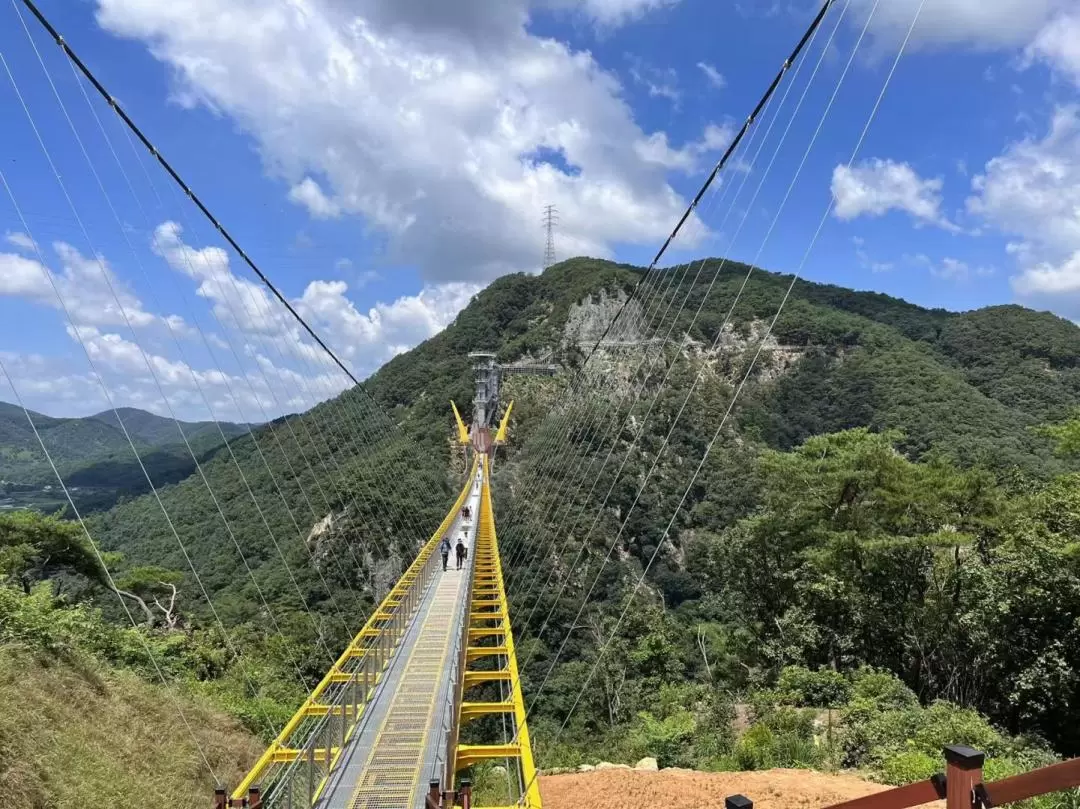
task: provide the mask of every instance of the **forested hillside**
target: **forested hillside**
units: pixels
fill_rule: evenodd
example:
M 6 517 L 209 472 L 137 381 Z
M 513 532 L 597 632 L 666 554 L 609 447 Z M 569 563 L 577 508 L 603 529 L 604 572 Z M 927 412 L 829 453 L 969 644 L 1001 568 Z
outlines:
M 119 408 L 84 418 L 54 418 L 31 412 L 34 423 L 68 486 L 72 487 L 77 506 L 84 511 L 106 509 L 122 497 L 144 493 L 150 488 L 131 450 L 130 438 L 156 484 L 181 481 L 195 471 L 193 453 L 199 461 L 207 459 L 228 440 L 248 431 L 245 425 L 212 422 L 192 423 L 175 421 L 133 408 Z M 0 401 L 0 499 L 14 506 L 63 507 L 64 499 L 56 484 L 55 476 L 21 407 Z
M 641 276 L 638 268 L 577 258 L 535 275 L 504 276 L 478 295 L 445 331 L 385 365 L 359 390 L 236 438 L 206 456 L 203 476 L 158 480 L 171 527 L 153 497 L 141 496 L 93 517 L 88 528 L 110 553 L 120 588 L 148 634 L 198 633 L 197 648 L 177 653 L 185 678 L 227 685 L 225 705 L 257 732 L 266 732 L 255 712 L 286 713 L 440 520 L 454 492 L 450 399 L 464 406 L 473 396 L 469 351 L 497 351 L 502 361 L 541 360 L 563 367 L 556 378 L 510 377 L 503 398 L 515 400 L 512 439 L 495 465 L 496 508 L 534 734 L 544 765 L 658 754 L 662 763 L 711 768 L 785 765 L 864 766 L 891 780 L 921 776 L 942 742 L 968 742 L 988 748 L 1008 771 L 1080 749 L 1080 570 L 1076 548 L 1080 509 L 1073 410 L 1080 399 L 1080 328 L 1052 315 L 1009 305 L 965 313 L 924 309 L 886 296 L 799 282 L 729 418 L 723 416 L 791 277 L 755 271 L 726 324 L 725 319 L 748 268 L 709 260 L 696 283 L 673 274 L 664 301 L 674 301 L 653 342 L 602 349 L 584 365 L 590 347 Z M 49 578 L 59 601 L 97 604 L 107 622 L 121 620 L 116 598 L 95 577 L 38 567 L 40 537 L 8 557 L 6 575 L 24 591 Z M 178 624 L 138 607 L 176 586 Z M 815 745 L 817 711 L 830 708 L 844 732 Z M 218 620 L 255 668 L 243 671 L 222 639 Z M 388 427 L 369 394 L 401 429 Z M 164 437 L 149 424 L 140 441 Z

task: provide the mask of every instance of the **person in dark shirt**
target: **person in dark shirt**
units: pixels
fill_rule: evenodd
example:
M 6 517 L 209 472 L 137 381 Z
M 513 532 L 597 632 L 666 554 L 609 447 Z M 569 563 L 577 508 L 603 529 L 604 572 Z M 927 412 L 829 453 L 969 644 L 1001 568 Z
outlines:
M 456 547 L 456 557 L 457 569 L 460 570 L 467 554 L 467 549 L 463 538 L 459 538 Z
M 451 548 L 451 544 L 448 538 L 444 536 L 439 546 L 442 559 L 442 568 L 444 572 L 447 570 L 448 560 Z

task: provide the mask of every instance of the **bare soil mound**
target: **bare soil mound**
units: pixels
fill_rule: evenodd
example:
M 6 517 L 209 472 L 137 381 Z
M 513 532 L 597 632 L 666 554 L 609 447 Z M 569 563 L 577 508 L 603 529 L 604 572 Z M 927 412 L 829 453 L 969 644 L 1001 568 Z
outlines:
M 662 807 L 666 809 L 711 809 L 724 806 L 724 797 L 741 793 L 753 800 L 755 809 L 818 809 L 834 803 L 885 790 L 890 787 L 868 782 L 851 775 L 832 775 L 803 770 L 784 769 L 750 772 L 705 773 L 678 769 L 667 769 L 656 772 L 625 770 L 607 770 L 541 777 L 540 784 L 545 809 L 626 809 L 630 807 Z

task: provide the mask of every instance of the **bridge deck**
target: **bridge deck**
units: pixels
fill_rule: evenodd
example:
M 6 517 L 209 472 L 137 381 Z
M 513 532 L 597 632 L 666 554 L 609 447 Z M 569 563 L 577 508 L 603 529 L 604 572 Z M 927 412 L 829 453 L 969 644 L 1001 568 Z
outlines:
M 478 470 L 468 502 L 472 517 L 467 523 L 458 515 L 447 534 L 453 543 L 464 534 L 470 552 L 461 571 L 456 570 L 452 553 L 447 573 L 439 575 L 427 589 L 421 602 L 376 689 L 362 722 L 350 739 L 318 802 L 319 809 L 414 809 L 423 808 L 428 780 L 441 778 L 445 762 L 445 732 L 451 720 L 451 692 L 468 603 L 469 583 L 473 569 L 475 536 L 480 509 L 482 472 Z

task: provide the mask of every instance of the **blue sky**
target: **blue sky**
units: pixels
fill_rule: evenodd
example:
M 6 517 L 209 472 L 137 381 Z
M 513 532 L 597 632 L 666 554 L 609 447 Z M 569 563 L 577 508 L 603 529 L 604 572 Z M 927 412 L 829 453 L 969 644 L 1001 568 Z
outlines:
M 463 0 L 451 10 L 434 0 L 39 0 L 40 7 L 244 247 L 361 377 L 446 325 L 476 291 L 504 272 L 537 270 L 543 255 L 542 207 L 550 201 L 561 209 L 558 255 L 591 254 L 646 264 L 814 13 L 813 4 L 692 0 Z M 828 205 L 836 204 L 803 270 L 808 279 L 885 292 L 925 305 L 961 309 L 1014 301 L 1080 318 L 1080 15 L 1065 2 L 1004 0 L 985 10 L 962 0 L 927 2 L 853 166 L 846 166 L 919 2 L 838 1 L 789 82 L 782 88 L 668 257 L 727 255 L 777 270 L 796 270 Z M 24 10 L 31 45 L 15 5 L 0 5 L 0 166 L 14 199 L 0 188 L 0 356 L 28 406 L 59 416 L 89 413 L 107 406 L 94 372 L 99 372 L 115 402 L 193 418 L 261 419 L 308 406 L 346 384 L 251 280 L 251 274 L 97 100 L 89 107 L 71 67 Z M 57 304 L 54 284 L 68 307 L 71 323 Z

